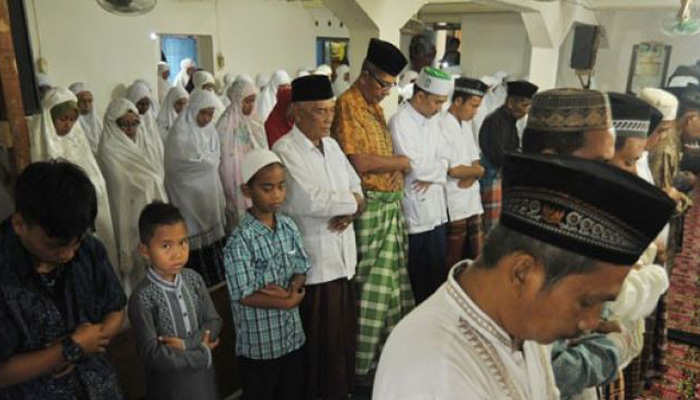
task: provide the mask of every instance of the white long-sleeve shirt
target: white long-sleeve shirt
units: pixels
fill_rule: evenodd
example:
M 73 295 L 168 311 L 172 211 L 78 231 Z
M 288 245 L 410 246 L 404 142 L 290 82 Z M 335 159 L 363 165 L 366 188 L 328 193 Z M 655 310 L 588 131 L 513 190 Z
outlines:
M 532 400 L 545 400 L 558 399 L 559 395 L 552 372 L 550 347 L 525 340 L 521 350 L 515 350 L 509 335 L 472 300 L 461 288 L 455 278 L 455 271 L 465 266 L 459 263 L 451 270 L 447 281 L 439 290 L 402 320 L 392 332 L 382 352 L 374 383 L 373 400 L 454 400 L 458 399 L 481 400 L 509 399 Z
M 461 165 L 470 166 L 480 159 L 479 151 L 472 135 L 470 127 L 460 123 L 455 116 L 447 112 L 440 117 L 441 132 L 445 148 L 448 152 L 449 167 L 453 168 Z M 458 179 L 448 177 L 445 191 L 449 221 L 456 221 L 476 215 L 483 214 L 483 209 L 480 192 L 480 186 L 477 179 L 469 188 L 460 188 Z
M 437 116 L 429 119 L 416 111 L 408 101 L 390 120 L 389 127 L 393 140 L 394 154 L 407 156 L 410 160 L 411 170 L 405 177 L 405 184 L 403 206 L 409 234 L 417 234 L 433 230 L 434 228 L 447 222 L 447 212 L 443 186 L 447 183 L 447 172 L 449 163 Z M 417 191 L 413 186 L 416 181 L 428 182 L 433 183 L 425 193 Z
M 354 229 L 351 223 L 343 233 L 331 232 L 328 227 L 329 221 L 334 217 L 352 215 L 357 211 L 357 202 L 353 193 L 362 194 L 360 179 L 335 140 L 328 137 L 322 139 L 323 152 L 312 143 L 295 125 L 292 130 L 274 145 L 273 150 L 283 162 L 287 170 L 287 199 L 283 209 L 298 225 L 311 266 L 311 271 L 307 274 L 306 283 L 311 285 L 328 282 L 342 278 L 350 279 L 354 276 L 357 261 Z

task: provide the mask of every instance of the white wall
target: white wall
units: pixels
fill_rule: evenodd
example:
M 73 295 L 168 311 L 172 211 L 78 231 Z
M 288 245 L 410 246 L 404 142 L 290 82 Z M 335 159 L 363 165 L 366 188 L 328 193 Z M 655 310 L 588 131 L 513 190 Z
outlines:
M 599 49 L 596 67 L 596 83 L 599 90 L 625 92 L 632 55 L 633 46 L 645 41 L 655 41 L 664 43 L 672 46 L 670 64 L 668 72 L 669 77 L 678 65 L 694 64 L 700 57 L 700 35 L 685 37 L 670 38 L 661 33 L 659 29 L 661 20 L 671 13 L 667 11 L 653 10 L 649 11 L 626 11 L 604 12 L 599 13 L 599 19 L 606 30 L 609 44 L 609 49 Z M 570 55 L 574 32 L 570 32 L 562 47 L 558 80 L 558 86 L 572 86 L 579 87 L 578 81 L 569 66 Z
M 461 61 L 462 71 L 466 76 L 477 77 L 484 75 L 491 75 L 498 71 L 504 71 L 518 78 L 528 75 L 529 71 L 531 48 L 527 33 L 519 13 L 498 13 L 496 14 L 465 14 L 462 20 Z
M 255 74 L 259 72 L 269 73 L 281 68 L 293 74 L 300 67 L 315 67 L 315 44 L 317 36 L 349 37 L 348 29 L 339 27 L 340 21 L 324 8 L 306 9 L 298 2 L 288 2 L 284 0 L 220 0 L 217 11 L 213 0 L 192 1 L 174 0 L 159 0 L 156 9 L 144 16 L 126 17 L 109 14 L 97 5 L 96 0 L 27 0 L 27 8 L 34 53 L 38 56 L 40 38 L 42 55 L 48 60 L 48 74 L 53 84 L 64 86 L 79 80 L 89 83 L 95 93 L 98 107 L 103 111 L 118 84 L 129 84 L 137 78 L 145 78 L 155 83 L 156 64 L 159 60 L 158 42 L 149 39 L 150 32 L 162 33 L 212 35 L 214 44 L 214 53 L 221 51 L 226 59 L 225 71 L 215 71 L 219 76 L 226 72 Z M 31 10 L 32 1 L 36 6 L 38 25 Z M 332 27 L 326 25 L 330 19 Z

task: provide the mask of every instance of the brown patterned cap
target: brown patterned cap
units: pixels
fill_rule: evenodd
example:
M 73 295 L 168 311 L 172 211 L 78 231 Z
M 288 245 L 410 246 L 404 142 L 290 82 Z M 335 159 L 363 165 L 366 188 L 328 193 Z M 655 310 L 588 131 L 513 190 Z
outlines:
M 611 113 L 609 99 L 604 93 L 593 90 L 566 88 L 545 91 L 538 94 L 533 98 L 526 129 L 551 132 L 572 132 L 589 130 L 608 129 L 612 127 Z

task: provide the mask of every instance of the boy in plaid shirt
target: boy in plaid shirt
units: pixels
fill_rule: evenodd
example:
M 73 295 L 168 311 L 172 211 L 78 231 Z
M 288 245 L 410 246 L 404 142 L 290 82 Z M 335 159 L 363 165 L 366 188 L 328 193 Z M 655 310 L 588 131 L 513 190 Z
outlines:
M 277 212 L 286 199 L 285 170 L 279 158 L 272 151 L 259 149 L 248 154 L 242 165 L 243 191 L 253 204 L 229 238 L 224 251 L 225 270 L 236 331 L 236 352 L 239 357 L 243 378 L 244 399 L 266 400 L 271 399 L 301 399 L 303 395 L 303 361 L 301 349 L 305 340 L 298 308 L 305 294 L 304 285 L 309 266 L 298 229 L 291 219 Z

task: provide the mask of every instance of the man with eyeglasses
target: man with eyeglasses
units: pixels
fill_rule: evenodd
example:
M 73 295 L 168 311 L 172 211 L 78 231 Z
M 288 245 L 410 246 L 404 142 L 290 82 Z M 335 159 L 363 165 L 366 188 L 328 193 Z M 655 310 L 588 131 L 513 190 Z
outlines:
M 380 102 L 387 96 L 396 85 L 398 76 L 407 64 L 407 60 L 398 48 L 387 42 L 371 38 L 360 75 L 350 88 L 337 100 L 335 118 L 332 130 L 333 134 L 361 178 L 366 204 L 365 211 L 356 218 L 354 223 L 359 257 L 355 279 L 355 285 L 359 308 L 356 367 L 357 382 L 365 387 L 371 385 L 381 349 L 386 336 L 405 314 L 413 308 L 414 302 L 407 270 L 407 237 L 402 206 L 404 174 L 410 171 L 411 167 L 408 157 L 393 154 L 392 140 Z
M 16 184 L 15 213 L 0 225 L 0 385 L 3 399 L 12 400 L 116 400 L 122 398 L 114 370 L 105 353 L 110 340 L 123 327 L 126 298 L 107 256 L 104 245 L 90 233 L 93 229 L 97 212 L 96 192 L 87 175 L 78 167 L 65 161 L 50 161 L 31 164 L 20 175 Z

